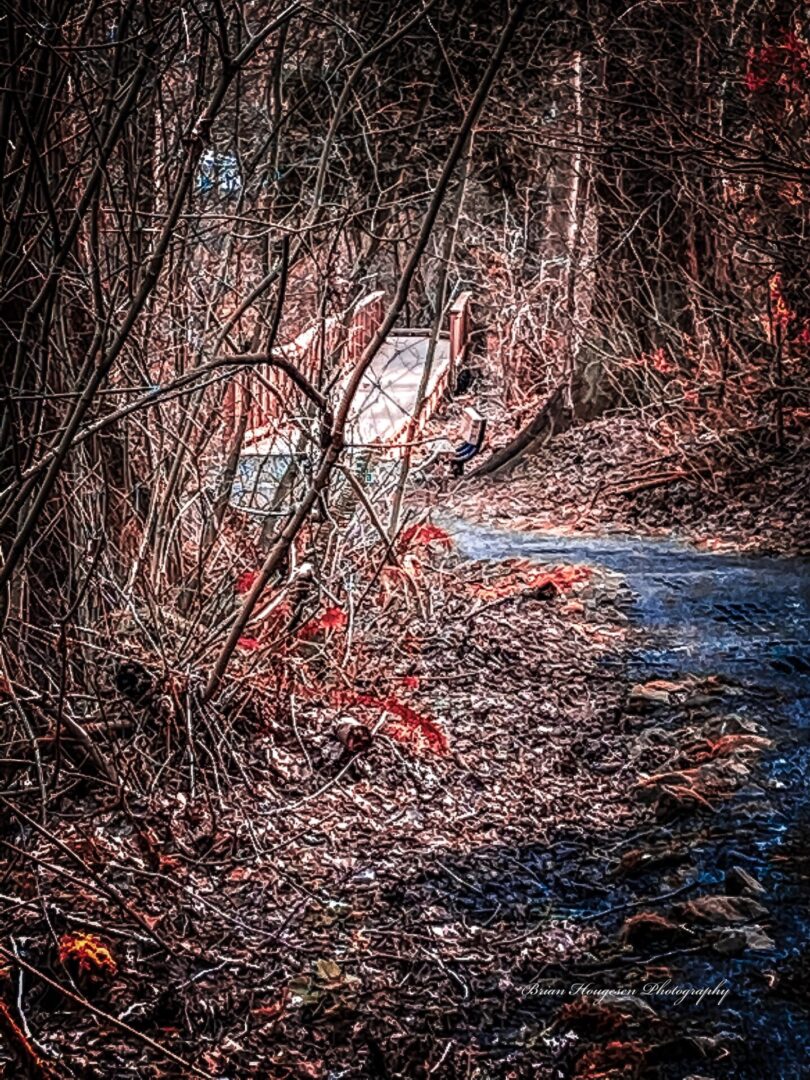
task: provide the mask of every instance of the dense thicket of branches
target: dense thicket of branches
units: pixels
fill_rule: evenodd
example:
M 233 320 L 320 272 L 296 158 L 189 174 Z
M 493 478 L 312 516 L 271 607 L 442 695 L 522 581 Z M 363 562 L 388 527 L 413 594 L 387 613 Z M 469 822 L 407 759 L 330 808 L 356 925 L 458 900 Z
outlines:
M 175 990 L 232 964 L 276 989 L 290 983 L 290 958 L 274 955 L 266 972 L 244 956 L 258 941 L 268 954 L 313 897 L 289 875 L 241 893 L 247 858 L 269 863 L 287 842 L 259 838 L 242 800 L 260 798 L 269 819 L 282 799 L 284 746 L 295 737 L 312 783 L 288 842 L 310 843 L 309 805 L 373 739 L 370 729 L 338 715 L 336 760 L 315 765 L 296 725 L 296 702 L 376 708 L 447 748 L 441 730 L 374 686 L 386 647 L 361 653 L 357 620 L 381 633 L 389 600 L 428 627 L 441 613 L 423 606 L 404 536 L 446 544 L 442 530 L 407 521 L 406 462 L 375 487 L 347 433 L 356 391 L 391 327 L 437 324 L 460 291 L 473 291 L 476 317 L 472 372 L 509 421 L 508 439 L 483 467 L 492 473 L 544 445 L 552 431 L 609 407 L 653 419 L 672 459 L 681 433 L 746 452 L 752 438 L 780 465 L 810 414 L 810 30 L 788 0 L 627 0 L 392 0 L 6 0 L 0 4 L 0 626 L 0 843 L 28 893 L 1 901 L 37 943 L 27 955 L 3 938 L 0 955 L 38 987 L 57 938 L 43 880 L 75 888 L 100 919 L 116 911 L 134 968 L 158 954 L 172 975 L 151 997 L 102 1020 L 185 1070 L 183 1061 L 124 1022 L 143 1005 L 144 1027 L 159 1033 Z M 270 429 L 303 469 L 278 476 L 278 515 L 253 516 L 230 505 L 252 401 L 260 386 L 277 402 Z M 383 324 L 347 369 L 340 356 L 354 303 L 374 289 L 386 296 Z M 391 1044 L 432 1073 L 444 1062 L 434 1000 L 425 1031 L 397 1030 Z M 270 930 L 215 902 L 225 879 L 240 897 L 287 898 Z M 132 901 L 144 880 L 157 891 L 170 881 L 174 922 L 166 929 Z M 32 1075 L 53 1076 L 5 1008 L 0 961 L 0 1021 Z M 92 850 L 96 814 L 127 850 L 111 876 L 96 869 L 112 848 Z M 317 363 L 304 369 L 289 342 L 316 326 Z M 184 865 L 161 846 L 154 820 L 170 834 L 182 816 Z M 372 1063 L 384 1055 L 359 1024 L 350 1036 Z M 244 986 L 232 1030 L 255 1004 Z M 502 600 L 479 589 L 476 616 Z M 324 982 L 336 982 L 335 963 L 318 958 Z M 206 1025 L 205 1003 L 185 1031 Z M 317 901 L 335 923 L 344 913 Z
M 293 519 L 269 537 L 270 555 L 240 619 L 232 601 L 233 568 L 257 540 L 251 529 L 228 530 L 223 461 L 238 458 L 239 443 L 223 446 L 222 401 L 229 380 L 266 380 L 272 368 L 227 361 L 236 354 L 266 355 L 315 319 L 341 313 L 372 287 L 397 297 L 389 320 L 429 321 L 445 269 L 448 298 L 471 286 L 479 299 L 480 346 L 506 400 L 519 404 L 563 385 L 561 405 L 573 391 L 593 401 L 650 403 L 713 428 L 761 426 L 782 446 L 806 405 L 810 315 L 807 126 L 810 109 L 810 48 L 792 4 L 638 3 L 623 9 L 599 0 L 574 0 L 568 5 L 480 3 L 337 3 L 317 10 L 300 3 L 82 3 L 4 4 L 0 245 L 4 412 L 0 437 L 0 515 L 6 679 L 69 715 L 71 694 L 98 686 L 100 653 L 121 633 L 163 666 L 206 677 L 210 697 L 264 584 L 284 567 L 288 544 L 323 507 L 343 443 L 333 357 L 325 355 L 315 384 L 277 371 L 273 382 L 322 469 Z M 441 256 L 462 157 L 470 156 L 452 263 L 443 270 Z M 37 727 L 17 697 L 6 718 L 25 741 Z M 317 526 L 316 558 L 340 526 L 329 519 Z

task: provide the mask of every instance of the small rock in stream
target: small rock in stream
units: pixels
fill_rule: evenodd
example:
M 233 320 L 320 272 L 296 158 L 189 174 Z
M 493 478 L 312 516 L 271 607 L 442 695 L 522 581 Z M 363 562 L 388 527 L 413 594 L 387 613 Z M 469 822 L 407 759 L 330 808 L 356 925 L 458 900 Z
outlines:
M 769 951 L 775 949 L 776 945 L 773 939 L 758 927 L 751 927 L 733 928 L 725 929 L 714 945 L 715 950 L 720 954 L 734 956 L 739 955 L 748 950 L 761 951 Z
M 753 896 L 764 896 L 768 890 L 752 875 L 740 866 L 734 865 L 726 874 L 725 878 L 726 886 L 730 894 L 734 895 L 747 894 Z

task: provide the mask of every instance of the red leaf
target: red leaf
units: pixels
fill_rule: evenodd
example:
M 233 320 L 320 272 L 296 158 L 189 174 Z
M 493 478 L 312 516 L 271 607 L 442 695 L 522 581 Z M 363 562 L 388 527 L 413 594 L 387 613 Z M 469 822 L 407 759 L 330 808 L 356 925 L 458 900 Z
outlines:
M 446 734 L 432 718 L 418 713 L 411 707 L 400 702 L 396 698 L 378 699 L 362 693 L 354 697 L 355 703 L 376 706 L 394 715 L 397 720 L 386 724 L 386 731 L 394 739 L 417 750 L 428 749 L 439 756 L 448 753 L 449 746 Z
M 341 609 L 337 607 L 332 607 L 326 609 L 320 619 L 321 625 L 326 628 L 341 628 L 347 625 L 348 618 L 345 612 Z
M 336 606 L 326 609 L 321 615 L 310 620 L 302 626 L 298 632 L 298 637 L 307 640 L 315 637 L 320 630 L 342 629 L 348 624 L 348 617 L 344 611 Z
M 652 366 L 655 370 L 662 374 L 672 374 L 678 372 L 678 367 L 667 355 L 663 347 L 660 347 L 652 353 L 651 352 L 649 359 Z
M 412 525 L 403 532 L 400 538 L 399 545 L 402 550 L 410 546 L 427 546 L 433 543 L 446 548 L 452 548 L 454 539 L 444 530 L 431 524 L 422 524 Z
M 240 637 L 237 643 L 238 647 L 247 650 L 254 650 L 260 648 L 260 643 L 258 639 L 254 637 Z
M 803 100 L 807 95 L 807 78 L 810 71 L 810 45 L 796 36 L 794 32 L 785 32 L 779 44 L 765 44 L 760 47 L 750 47 L 747 56 L 747 68 L 744 81 L 749 94 L 760 94 L 766 91 L 781 91 L 785 98 Z
M 258 577 L 258 571 L 254 570 L 245 570 L 237 579 L 235 585 L 235 591 L 239 594 L 245 594 L 249 592 Z
M 769 290 L 771 306 L 771 315 L 774 323 L 780 325 L 783 329 L 796 317 L 796 313 L 791 309 L 783 291 L 782 274 L 777 272 L 771 278 L 769 284 Z

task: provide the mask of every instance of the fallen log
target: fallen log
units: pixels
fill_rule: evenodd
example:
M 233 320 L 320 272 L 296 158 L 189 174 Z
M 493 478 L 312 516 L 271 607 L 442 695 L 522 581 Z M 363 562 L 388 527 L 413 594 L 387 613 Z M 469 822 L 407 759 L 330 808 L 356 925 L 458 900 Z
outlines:
M 587 399 L 585 382 L 579 377 L 569 382 L 561 383 L 552 393 L 529 424 L 520 431 L 508 445 L 496 451 L 474 471 L 470 475 L 474 477 L 507 473 L 526 455 L 536 452 L 552 437 L 569 429 L 576 419 L 591 419 L 599 410 L 597 401 Z

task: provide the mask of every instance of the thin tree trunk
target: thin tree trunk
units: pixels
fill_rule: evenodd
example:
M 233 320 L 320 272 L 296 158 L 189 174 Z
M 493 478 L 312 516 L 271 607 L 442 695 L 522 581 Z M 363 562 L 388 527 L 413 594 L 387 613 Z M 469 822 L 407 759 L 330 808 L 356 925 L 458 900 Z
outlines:
M 456 202 L 443 246 L 442 260 L 436 293 L 436 305 L 427 352 L 412 414 L 407 427 L 404 450 L 398 480 L 394 494 L 389 527 L 389 533 L 392 541 L 398 531 L 401 507 L 410 467 L 414 443 L 419 427 L 419 423 L 424 406 L 432 370 L 436 347 L 444 318 L 447 299 L 447 283 L 457 235 L 459 221 L 463 206 L 472 147 L 472 137 L 471 144 L 462 166 Z

